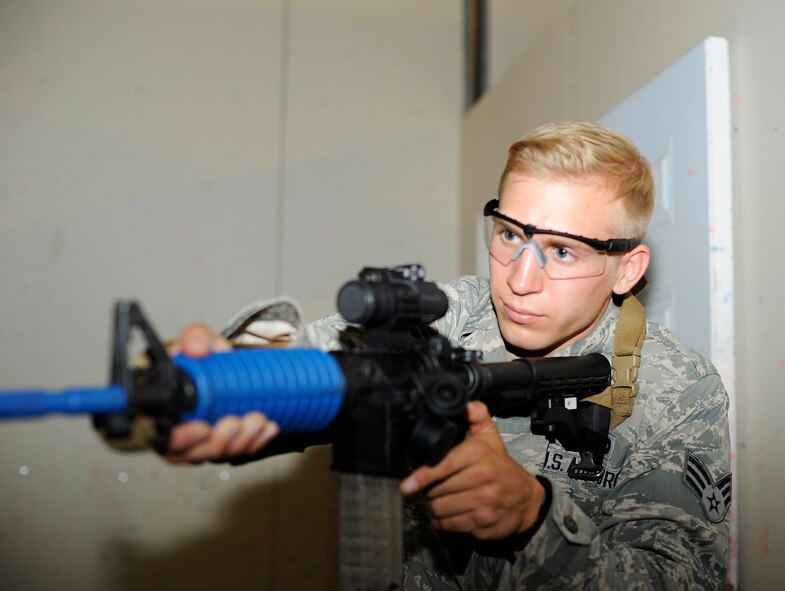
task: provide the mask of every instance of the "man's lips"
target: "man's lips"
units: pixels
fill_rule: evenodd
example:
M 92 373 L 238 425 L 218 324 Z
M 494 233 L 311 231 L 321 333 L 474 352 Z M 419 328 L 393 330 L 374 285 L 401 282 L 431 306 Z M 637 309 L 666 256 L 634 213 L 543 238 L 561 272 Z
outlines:
M 542 318 L 543 316 L 525 308 L 513 307 L 505 303 L 504 305 L 505 315 L 512 321 L 519 324 L 530 324 Z

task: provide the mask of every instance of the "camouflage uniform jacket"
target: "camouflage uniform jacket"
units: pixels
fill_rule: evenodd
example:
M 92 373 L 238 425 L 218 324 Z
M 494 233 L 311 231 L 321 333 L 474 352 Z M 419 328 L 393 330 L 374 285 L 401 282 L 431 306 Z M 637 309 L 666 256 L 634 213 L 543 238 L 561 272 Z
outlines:
M 648 322 L 638 381 L 640 388 L 631 417 L 610 432 L 611 446 L 603 461 L 604 475 L 597 483 L 570 479 L 566 471 L 575 454 L 530 432 L 528 418 L 494 419 L 510 454 L 531 473 L 550 480 L 553 500 L 545 520 L 523 549 L 513 558 L 496 556 L 466 542 L 469 536 L 439 535 L 427 526 L 427 519 L 415 504 L 409 507 L 404 582 L 405 589 L 721 589 L 726 569 L 729 527 L 727 517 L 730 501 L 728 396 L 714 367 L 663 327 Z M 483 352 L 483 361 L 506 361 L 508 357 L 491 303 L 487 279 L 465 275 L 442 287 L 449 297 L 449 311 L 435 326 L 455 345 Z M 595 328 L 584 338 L 554 354 L 573 357 L 599 351 L 610 358 L 619 311 L 611 304 Z M 332 316 L 302 328 L 296 343 L 337 348 L 336 332 L 341 320 Z

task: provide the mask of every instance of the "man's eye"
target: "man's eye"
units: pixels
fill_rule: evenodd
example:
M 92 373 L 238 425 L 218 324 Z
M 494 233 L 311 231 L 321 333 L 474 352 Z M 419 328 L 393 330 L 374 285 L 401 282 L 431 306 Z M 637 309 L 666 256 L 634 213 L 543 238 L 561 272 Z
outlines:
M 575 258 L 572 252 L 568 249 L 564 247 L 554 247 L 552 250 L 553 256 L 559 260 L 565 262 L 573 260 Z
M 508 229 L 501 229 L 501 236 L 503 240 L 508 243 L 513 243 L 519 241 L 520 238 L 518 234 Z

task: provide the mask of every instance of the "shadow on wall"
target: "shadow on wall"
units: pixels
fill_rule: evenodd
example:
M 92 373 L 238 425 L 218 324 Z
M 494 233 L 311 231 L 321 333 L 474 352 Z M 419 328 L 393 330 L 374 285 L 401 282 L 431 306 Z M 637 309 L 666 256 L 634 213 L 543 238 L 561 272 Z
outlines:
M 143 547 L 124 538 L 117 538 L 110 543 L 107 554 L 118 558 L 117 577 L 111 587 L 119 591 L 176 591 L 214 589 L 316 589 L 329 591 L 338 589 L 338 528 L 337 509 L 338 475 L 329 470 L 330 447 L 311 448 L 293 463 L 295 467 L 283 477 L 271 479 L 257 486 L 247 487 L 226 503 L 221 514 L 216 516 L 217 529 L 198 538 L 190 538 L 175 546 L 160 550 Z M 267 462 L 287 461 L 292 458 L 281 457 L 263 460 Z M 254 464 L 248 464 L 239 469 L 254 470 Z

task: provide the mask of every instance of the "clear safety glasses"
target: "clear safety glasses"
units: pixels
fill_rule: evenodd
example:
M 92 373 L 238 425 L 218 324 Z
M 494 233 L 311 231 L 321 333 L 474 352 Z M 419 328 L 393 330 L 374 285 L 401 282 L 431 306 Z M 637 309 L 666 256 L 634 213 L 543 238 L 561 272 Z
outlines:
M 601 240 L 553 230 L 543 229 L 517 221 L 498 212 L 499 199 L 492 199 L 485 206 L 483 212 L 485 219 L 485 242 L 491 256 L 502 265 L 507 266 L 522 256 L 525 251 L 529 250 L 537 264 L 552 279 L 569 279 L 599 276 L 604 273 L 608 253 L 619 253 L 629 251 L 641 242 L 637 239 L 619 239 Z

